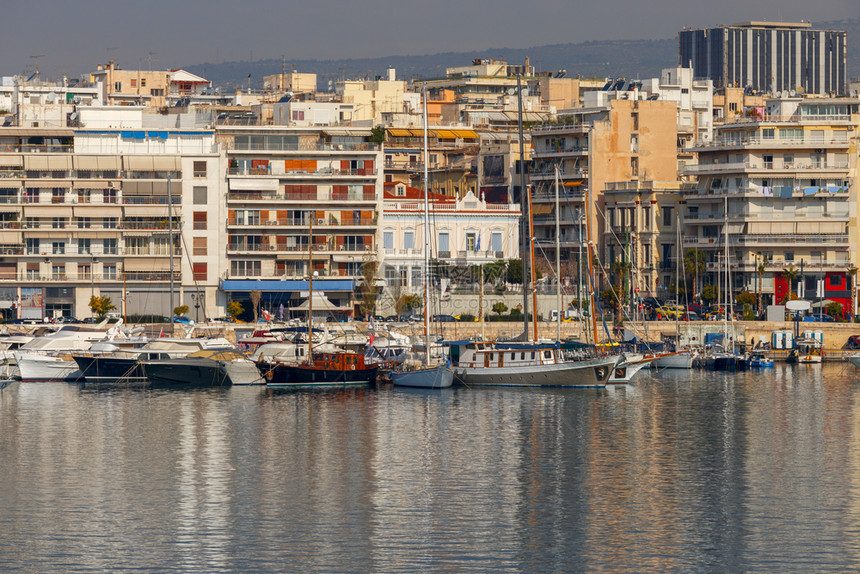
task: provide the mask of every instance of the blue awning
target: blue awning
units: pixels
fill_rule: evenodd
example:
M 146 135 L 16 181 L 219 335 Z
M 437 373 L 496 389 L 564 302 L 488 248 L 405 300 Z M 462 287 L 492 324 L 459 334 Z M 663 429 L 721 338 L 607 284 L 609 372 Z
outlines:
M 258 290 L 264 292 L 285 292 L 308 291 L 308 280 L 222 280 L 221 289 L 226 292 L 235 291 L 251 291 Z M 350 279 L 321 279 L 313 281 L 314 292 L 337 291 L 349 292 L 354 291 L 354 281 Z

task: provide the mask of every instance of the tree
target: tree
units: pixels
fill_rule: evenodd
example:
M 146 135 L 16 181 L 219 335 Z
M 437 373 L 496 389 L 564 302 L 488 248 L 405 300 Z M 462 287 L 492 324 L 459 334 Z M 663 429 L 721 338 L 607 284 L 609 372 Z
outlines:
M 261 290 L 254 290 L 249 293 L 250 299 L 252 306 L 253 320 L 255 324 L 258 319 L 258 315 L 260 303 L 262 295 Z M 312 294 L 309 295 L 312 296 Z
M 832 317 L 837 321 L 841 319 L 843 313 L 843 309 L 842 305 L 836 302 L 831 302 L 826 305 L 826 313 Z
M 758 309 L 758 315 L 761 316 L 762 312 L 762 292 L 763 278 L 767 265 L 770 261 L 768 256 L 764 255 L 761 260 L 756 269 L 759 279 L 758 299 L 757 303 Z
M 505 278 L 506 282 L 513 284 L 523 284 L 523 263 L 522 259 L 510 259 L 507 264 L 506 274 Z
M 189 306 L 187 305 L 182 305 L 175 307 L 173 311 L 175 317 L 176 316 L 181 316 L 186 314 L 189 310 Z
M 371 135 L 368 139 L 368 143 L 373 143 L 380 144 L 384 142 L 385 138 L 385 127 L 372 127 L 371 130 Z
M 703 277 L 707 267 L 707 258 L 705 252 L 699 250 L 695 248 L 690 248 L 685 251 L 683 264 L 686 280 L 695 282 L 695 279 Z M 687 290 L 693 292 L 694 296 L 698 293 L 699 286 L 694 284 L 692 290 Z
M 100 319 L 104 318 L 110 310 L 116 310 L 116 306 L 112 304 L 110 297 L 92 295 L 90 299 L 89 306 L 93 314 L 94 314 Z
M 401 314 L 410 311 L 416 310 L 421 308 L 421 298 L 419 295 L 409 294 L 405 294 L 400 297 L 395 304 L 395 309 L 398 314 Z
M 240 302 L 236 301 L 230 301 L 227 305 L 227 312 L 234 320 L 238 320 L 239 315 L 244 314 L 244 309 Z
M 701 296 L 702 300 L 708 304 L 710 304 L 718 300 L 719 295 L 717 291 L 717 287 L 713 285 L 703 285 L 702 292 Z
M 799 276 L 798 270 L 792 265 L 783 270 L 782 275 L 788 282 L 788 290 L 782 302 L 783 303 L 787 301 L 794 300 L 798 298 L 797 294 L 792 289 Z
M 360 312 L 365 316 L 371 315 L 375 314 L 376 304 L 378 293 L 376 285 L 379 263 L 373 260 L 367 260 L 362 265 L 361 269 L 363 282 L 359 288 L 360 306 Z
M 744 320 L 754 320 L 755 316 L 753 312 L 753 306 L 756 301 L 756 297 L 753 293 L 745 292 L 737 294 L 736 300 L 738 304 L 742 306 Z
M 507 306 L 503 301 L 499 301 L 492 305 L 492 311 L 496 313 L 499 317 L 508 310 Z

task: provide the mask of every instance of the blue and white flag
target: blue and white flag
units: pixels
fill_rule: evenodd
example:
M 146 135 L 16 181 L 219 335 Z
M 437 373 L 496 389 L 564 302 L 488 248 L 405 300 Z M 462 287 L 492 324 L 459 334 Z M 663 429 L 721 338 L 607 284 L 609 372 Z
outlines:
M 475 252 L 481 251 L 480 250 L 480 235 L 478 235 L 475 246 Z

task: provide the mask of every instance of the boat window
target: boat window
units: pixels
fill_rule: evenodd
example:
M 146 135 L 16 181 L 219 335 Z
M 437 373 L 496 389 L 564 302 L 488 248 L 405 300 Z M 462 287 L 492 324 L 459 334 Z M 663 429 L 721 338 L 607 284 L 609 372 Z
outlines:
M 492 361 L 494 357 L 494 353 L 489 353 L 489 360 Z
M 515 353 L 511 353 L 511 360 L 515 360 Z
M 552 355 L 551 352 L 552 351 L 547 350 L 545 351 L 544 352 L 544 357 L 548 359 L 550 359 Z
M 531 360 L 534 360 L 535 358 L 535 353 L 533 350 L 531 353 Z
M 521 355 L 520 360 L 525 360 L 525 353 L 523 352 L 521 352 Z

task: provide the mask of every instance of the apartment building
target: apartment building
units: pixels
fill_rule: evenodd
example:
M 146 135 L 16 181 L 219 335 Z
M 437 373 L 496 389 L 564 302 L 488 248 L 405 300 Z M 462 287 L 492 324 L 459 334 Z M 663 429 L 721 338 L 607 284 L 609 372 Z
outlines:
M 486 202 L 471 190 L 459 198 L 441 195 L 431 192 L 429 205 L 431 221 L 431 258 L 449 265 L 464 267 L 517 258 L 519 253 L 519 230 L 521 215 L 519 204 L 495 204 Z M 384 217 L 380 229 L 382 240 L 383 271 L 387 286 L 395 293 L 420 293 L 423 288 L 424 248 L 424 191 L 398 182 L 384 184 L 385 193 L 383 209 Z
M 211 88 L 211 82 L 185 70 L 126 70 L 121 68 L 112 60 L 106 65 L 98 65 L 97 70 L 90 75 L 90 82 L 98 86 L 101 101 L 109 105 L 139 105 L 156 108 L 161 108 L 184 99 L 202 95 L 207 89 Z
M 82 85 L 79 81 L 66 78 L 60 81 L 29 80 L 22 76 L 0 78 L 0 110 L 4 110 L 5 116 L 0 116 L 0 125 L 34 128 L 63 128 L 74 124 L 76 110 L 81 106 L 88 106 L 99 101 L 99 92 L 97 87 L 90 85 Z
M 24 318 L 91 315 L 88 305 L 91 295 L 109 296 L 120 313 L 170 315 L 170 285 L 173 278 L 174 305 L 200 306 L 201 318 L 218 310 L 218 271 L 209 256 L 218 254 L 219 230 L 206 224 L 219 222 L 218 203 L 223 172 L 212 131 L 176 131 L 7 128 L 0 130 L 0 254 L 0 300 L 15 308 L 14 315 Z
M 733 87 L 746 88 L 775 95 L 784 92 L 786 96 L 796 93 L 845 95 L 847 91 L 847 40 L 845 31 L 827 30 L 814 30 L 810 23 L 766 22 L 758 21 L 706 29 L 690 29 L 679 32 L 679 65 L 693 68 L 696 77 L 706 77 L 712 79 L 716 88 Z
M 824 281 L 823 297 L 850 307 L 848 270 L 858 266 L 857 238 L 857 141 L 860 128 L 859 100 L 832 98 L 781 98 L 767 100 L 765 108 L 753 114 L 738 116 L 715 128 L 714 140 L 698 145 L 699 165 L 687 168 L 687 173 L 698 176 L 698 189 L 686 195 L 685 245 L 706 251 L 712 284 L 717 284 L 716 274 L 724 268 L 725 231 L 728 235 L 729 265 L 732 271 L 732 290 L 736 291 L 762 292 L 775 303 L 783 301 L 788 291 L 798 292 L 797 286 L 788 284 L 784 270 L 796 270 L 802 274 L 800 293 L 814 299 L 819 281 Z M 760 277 L 756 269 L 764 264 L 764 275 Z
M 226 217 L 227 266 L 222 275 L 220 285 L 228 300 L 249 301 L 251 291 L 261 291 L 263 308 L 294 307 L 307 298 L 309 273 L 315 273 L 314 290 L 328 297 L 343 317 L 351 315 L 354 303 L 353 291 L 364 275 L 363 264 L 377 262 L 377 233 L 382 203 L 382 151 L 378 144 L 367 143 L 372 131 L 353 128 L 305 128 L 226 126 L 217 129 L 217 140 L 225 151 L 227 164 Z
M 604 192 L 607 182 L 656 181 L 677 181 L 678 144 L 677 127 L 677 107 L 674 102 L 649 100 L 643 91 L 595 92 L 589 107 L 560 111 L 558 123 L 537 127 L 531 131 L 533 145 L 530 178 L 538 266 L 555 261 L 556 219 L 560 222 L 560 238 L 563 281 L 570 280 L 578 266 L 575 260 L 581 241 L 587 241 L 586 220 L 586 199 L 588 204 L 589 225 L 592 239 L 599 243 L 606 229 Z M 606 245 L 600 245 L 602 259 L 609 265 L 620 256 L 620 252 L 610 250 Z M 556 213 L 556 171 L 559 184 L 559 209 Z
M 428 165 L 429 187 L 432 192 L 451 197 L 461 197 L 469 191 L 477 192 L 477 157 L 480 143 L 478 134 L 474 130 L 453 126 L 433 126 L 428 132 Z M 424 188 L 424 130 L 413 128 L 387 128 L 384 146 L 384 158 L 385 182 L 399 182 L 412 186 Z

